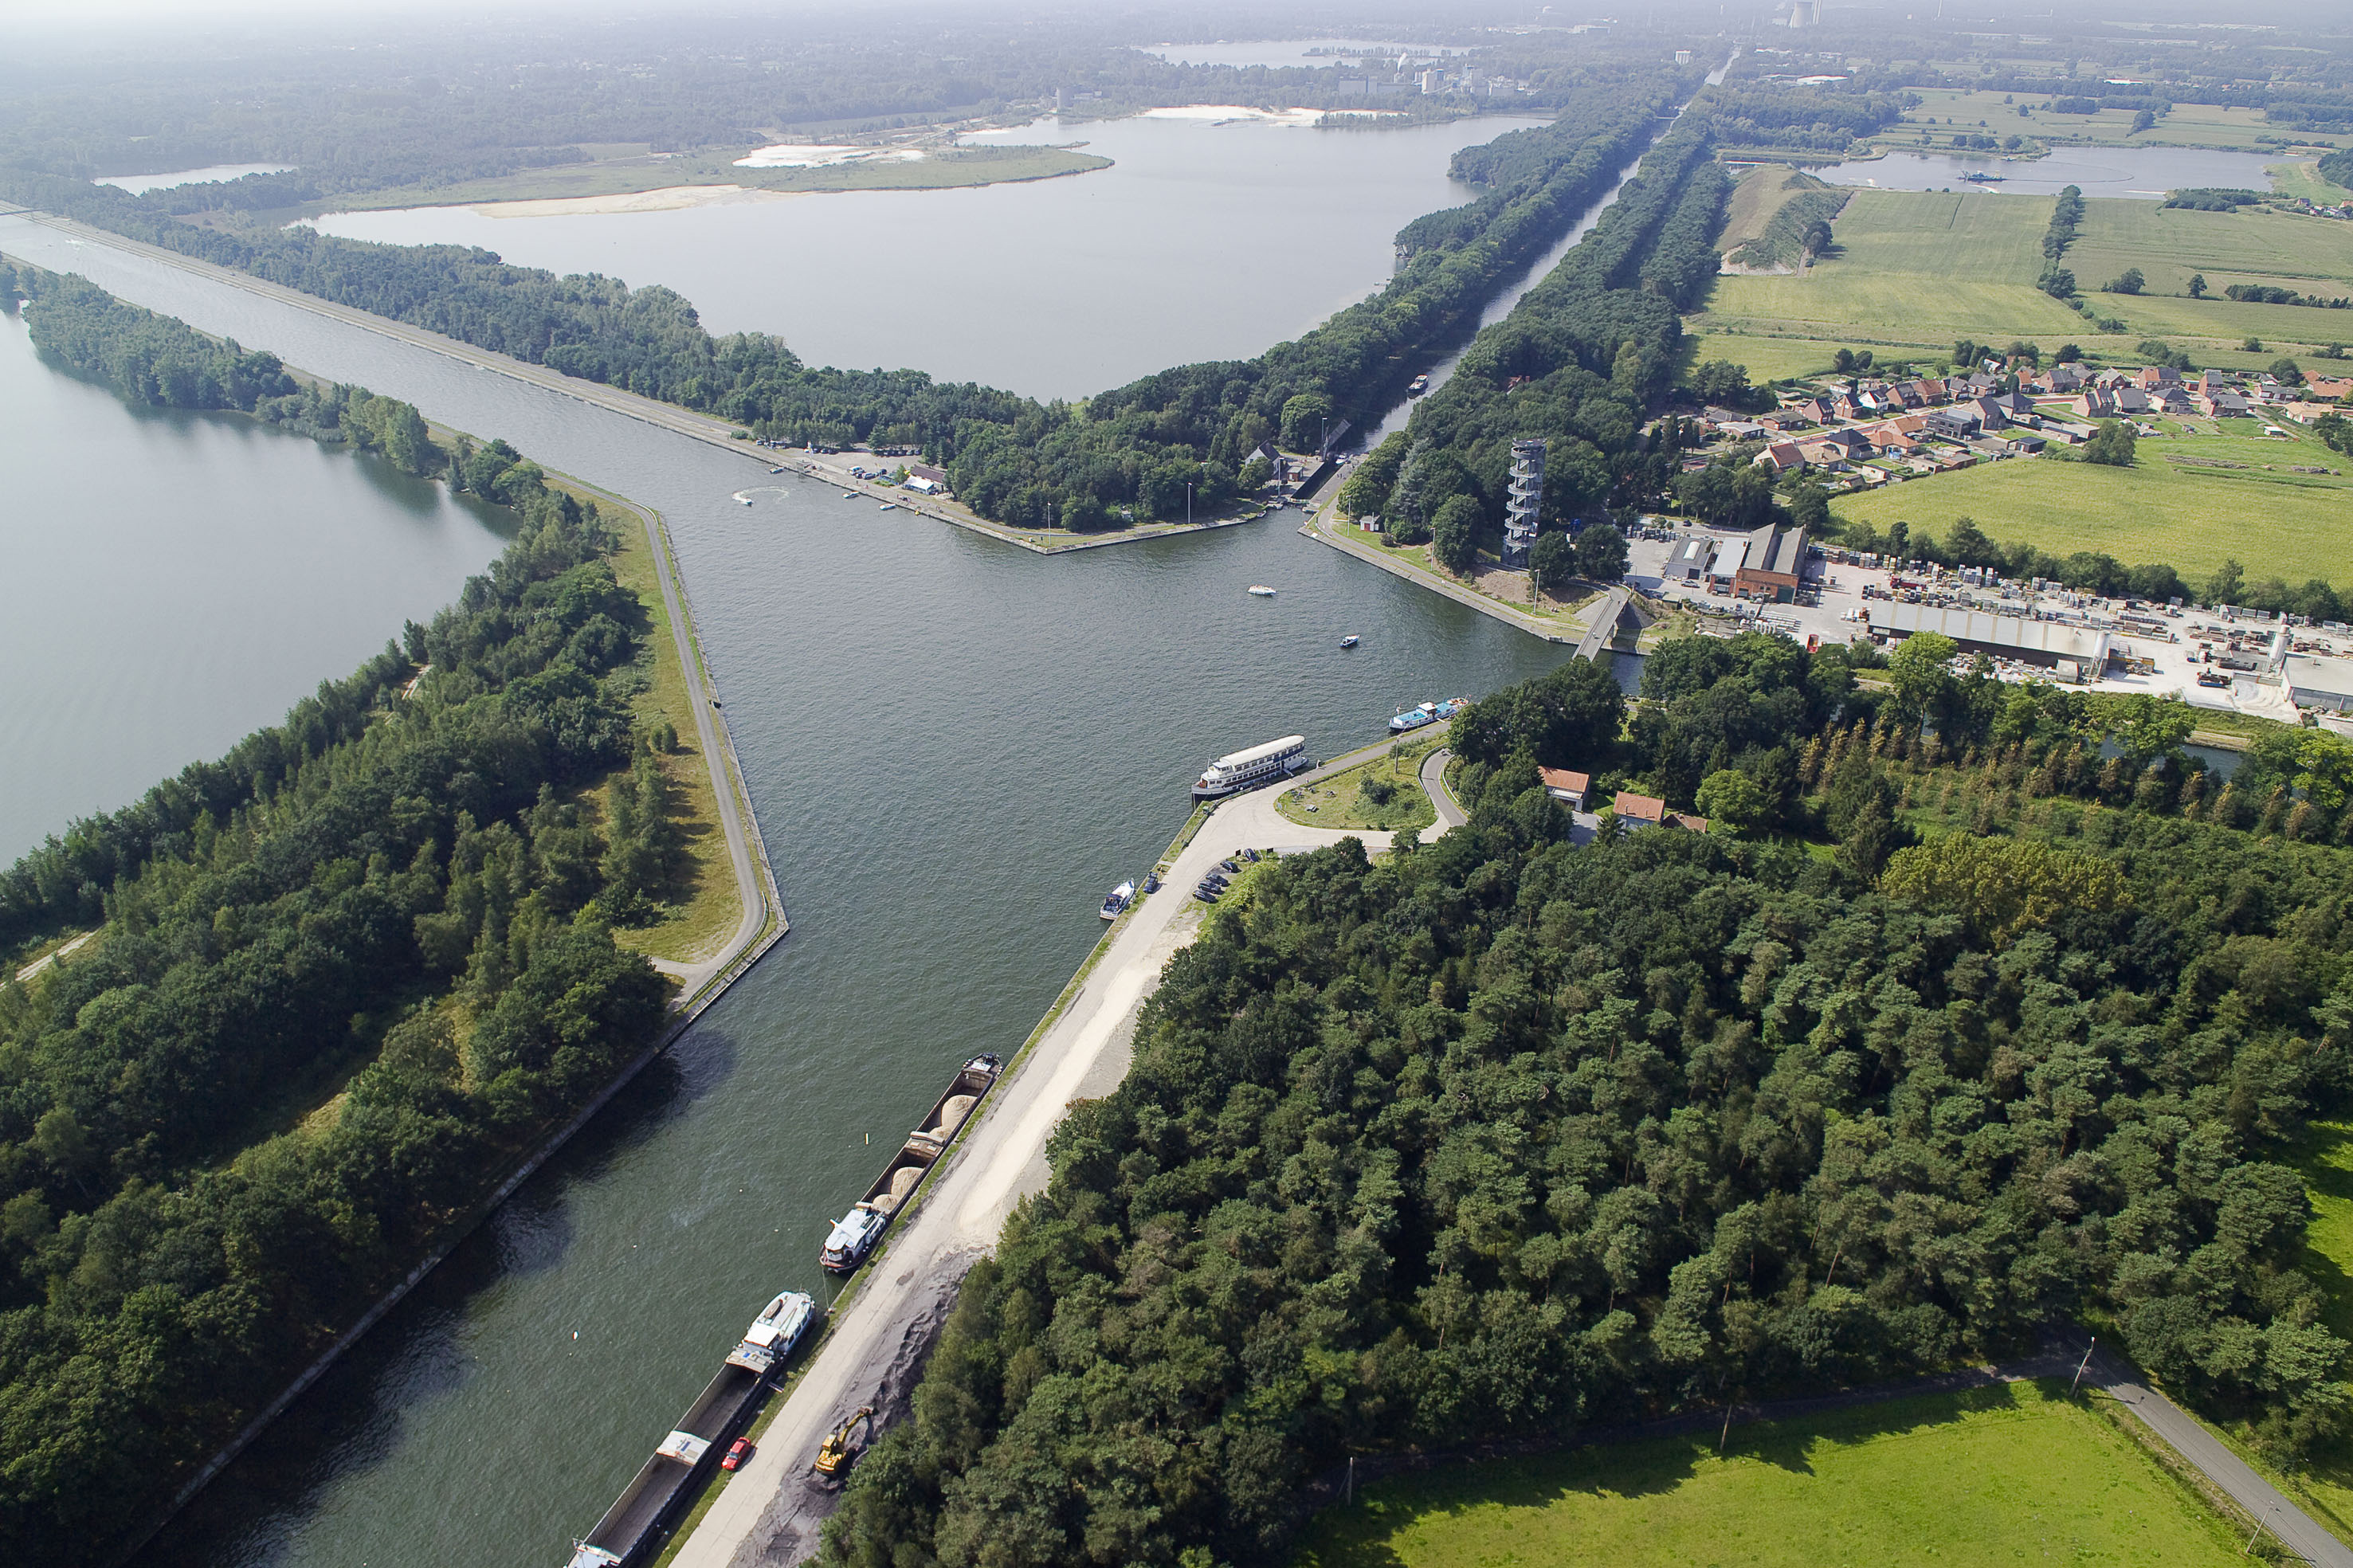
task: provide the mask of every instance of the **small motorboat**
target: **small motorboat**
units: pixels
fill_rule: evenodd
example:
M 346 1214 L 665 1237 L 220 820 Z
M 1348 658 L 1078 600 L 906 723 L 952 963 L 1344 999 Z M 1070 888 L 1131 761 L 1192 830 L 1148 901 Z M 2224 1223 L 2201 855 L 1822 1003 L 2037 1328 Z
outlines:
M 1361 639 L 1358 635 L 1351 634 L 1344 636 L 1340 642 L 1340 647 L 1345 649 L 1358 647 Z
M 785 471 L 781 466 L 772 466 L 768 471 L 772 474 L 780 474 Z
M 1128 906 L 1134 897 L 1135 889 L 1133 881 L 1124 881 L 1111 891 L 1104 900 L 1099 911 L 1102 919 L 1108 921 L 1116 919 Z
M 879 510 L 898 510 L 898 503 L 892 502 L 881 503 Z
M 1251 584 L 1246 591 L 1252 596 L 1272 597 L 1276 595 L 1277 590 L 1271 586 L 1261 584 Z
M 754 504 L 752 499 L 747 496 L 739 496 L 735 498 L 742 505 L 748 507 Z
M 1428 392 L 1430 384 L 1429 376 L 1425 374 L 1418 374 L 1409 385 L 1409 395 L 1417 397 Z

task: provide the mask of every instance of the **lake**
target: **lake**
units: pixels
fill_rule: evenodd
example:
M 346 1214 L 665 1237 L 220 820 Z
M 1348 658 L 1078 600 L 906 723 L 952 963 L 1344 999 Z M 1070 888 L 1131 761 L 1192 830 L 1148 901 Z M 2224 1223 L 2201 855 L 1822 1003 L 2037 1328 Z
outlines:
M 668 285 L 692 301 L 712 331 L 756 330 L 780 334 L 809 363 L 923 370 L 944 381 L 976 381 L 1043 398 L 1079 398 L 1179 363 L 1253 356 L 1382 287 L 1393 270 L 1395 232 L 1421 213 L 1471 200 L 1479 193 L 1445 175 L 1454 151 L 1540 121 L 1496 117 L 1405 129 L 1330 131 L 1261 122 L 1220 123 L 1143 116 L 1100 122 L 1050 121 L 970 138 L 982 144 L 1082 142 L 1114 166 L 1077 176 L 965 189 L 807 194 L 650 213 L 501 218 L 475 206 L 335 215 L 318 221 L 326 233 L 400 244 L 456 243 L 485 247 L 519 264 Z
M 9 505 L 0 511 L 0 561 L 14 589 L 0 636 L 0 863 L 12 860 L 78 817 L 129 803 L 156 781 L 279 719 L 323 678 L 346 676 L 410 617 L 427 619 L 502 548 L 506 515 L 390 468 L 236 416 L 129 408 L 114 393 L 44 363 L 18 314 L 0 314 L 0 428 L 5 428 Z
M 2195 187 L 2271 189 L 2266 165 L 2282 162 L 2284 155 L 2248 153 L 2194 148 L 2151 146 L 2147 147 L 2060 147 L 2041 160 L 2013 161 L 1983 154 L 1892 153 L 1882 158 L 1847 162 L 1808 171 L 1831 183 L 1899 190 L 1937 190 L 1964 187 L 1968 172 L 1986 172 L 2002 176 L 2001 182 L 1983 188 L 2004 194 L 2052 195 L 2073 184 L 2086 195 L 2161 200 L 2170 190 Z
M 1488 691 L 1552 668 L 1569 654 L 1298 534 L 1292 512 L 1240 528 L 1042 559 L 984 536 L 843 500 L 833 488 L 765 478 L 765 465 L 206 279 L 0 216 L 0 246 L 334 378 L 360 382 L 665 511 L 792 922 L 792 934 L 196 1501 L 138 1562 L 155 1568 L 552 1568 L 611 1501 L 764 1302 L 780 1289 L 824 1289 L 816 1250 L 828 1225 L 871 1180 L 879 1149 L 916 1121 L 955 1062 L 1018 1046 L 1100 934 L 1103 890 L 1147 868 L 1187 814 L 1187 784 L 1210 756 L 1293 731 L 1324 757 L 1380 737 L 1388 714 L 1419 700 Z M 353 662 L 322 649 L 286 672 L 298 687 Z M 124 657 L 109 679 L 152 679 L 159 654 Z M 398 625 L 390 610 L 366 630 L 377 641 Z
M 255 174 L 270 174 L 292 172 L 290 166 L 269 164 L 222 164 L 169 173 L 95 177 L 93 183 L 116 186 L 135 195 L 195 184 L 229 182 Z

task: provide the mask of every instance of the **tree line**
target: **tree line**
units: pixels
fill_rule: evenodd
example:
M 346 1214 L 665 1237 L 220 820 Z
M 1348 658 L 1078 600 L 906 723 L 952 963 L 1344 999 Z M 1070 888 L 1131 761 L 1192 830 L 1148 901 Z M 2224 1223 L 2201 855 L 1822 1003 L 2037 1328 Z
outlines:
M 1681 313 L 1704 291 L 1718 265 L 1714 245 L 1731 182 L 1713 159 L 1710 99 L 1703 94 L 1644 157 L 1637 173 L 1585 238 L 1502 320 L 1479 332 L 1447 384 L 1418 405 L 1406 430 L 1394 433 L 1359 465 L 1338 500 L 1352 514 L 1381 516 L 1387 538 L 1400 544 L 1430 540 L 1440 511 L 1458 497 L 1474 503 L 1478 542 L 1492 544 L 1501 533 L 1514 439 L 1541 437 L 1549 441 L 1539 530 L 1565 531 L 1605 505 L 1644 505 L 1661 494 L 1673 470 L 1672 456 L 1650 448 L 1642 432 L 1652 403 L 1672 382 L 1682 341 Z
M 31 1560 L 95 1564 L 118 1555 L 197 1465 L 476 1202 L 537 1138 L 599 1090 L 661 1029 L 670 984 L 609 934 L 661 876 L 666 802 L 628 711 L 651 622 L 609 563 L 619 541 L 596 510 L 544 485 L 538 469 L 496 441 L 445 456 L 456 480 L 518 510 L 516 540 L 451 605 L 214 762 L 195 763 L 122 810 L 79 821 L 0 875 L 0 1536 Z M 102 310 L 86 282 L 36 277 L 35 332 L 56 331 L 88 369 L 127 373 L 126 395 L 275 399 L 279 371 L 127 305 Z M 12 978 L 20 959 L 76 927 L 96 927 L 96 942 L 26 984 Z M 617 772 L 603 827 L 588 801 Z M 344 410 L 373 405 L 354 387 Z
M 1356 843 L 1281 862 L 1170 963 L 1141 1020 L 1130 1074 L 1108 1097 L 1074 1105 L 1051 1144 L 1052 1174 L 969 1277 L 903 1422 L 860 1461 L 822 1548 L 834 1564 L 1230 1563 L 1281 1555 L 1301 1482 L 1349 1453 L 1546 1437 L 1764 1394 L 1862 1384 L 2017 1351 L 2054 1321 L 2091 1315 L 2186 1397 L 2284 1456 L 2342 1428 L 2346 1352 L 2302 1263 L 2309 1205 L 2288 1149 L 2307 1119 L 2342 1106 L 2352 1026 L 2342 848 L 2132 805 L 2140 788 L 2048 818 L 2000 805 L 1982 826 L 1901 844 L 1902 804 L 2011 766 L 2016 746 L 1940 741 L 1900 696 L 1847 688 L 1838 667 L 1758 637 L 1677 669 L 1671 705 L 1783 710 L 1774 742 L 1814 753 L 1800 799 L 1849 816 L 1850 849 L 1828 862 L 1770 837 L 1654 829 L 1575 847 L 1566 811 L 1538 786 L 1535 744 L 1576 694 L 1504 694 L 1535 728 L 1463 781 L 1471 826 L 1371 864 Z
M 0 186 L 24 202 L 564 372 L 711 414 L 762 437 L 800 443 L 913 445 L 948 470 L 958 497 L 986 517 L 1023 526 L 1097 529 L 1134 518 L 1179 516 L 1230 500 L 1250 456 L 1263 442 L 1312 452 L 1347 420 L 1361 423 L 1389 402 L 1429 357 L 1462 332 L 1506 278 L 1543 249 L 1599 195 L 1692 73 L 1655 65 L 1588 61 L 1555 123 L 1512 133 L 1460 165 L 1464 177 L 1491 187 L 1476 201 L 1410 223 L 1398 237 L 1402 265 L 1382 291 L 1257 359 L 1176 367 L 1075 405 L 1046 404 L 973 384 L 943 384 L 918 372 L 853 372 L 807 366 L 776 336 L 751 331 L 712 339 L 688 301 L 668 289 L 511 266 L 489 251 L 459 247 L 396 247 L 323 237 L 308 228 L 215 228 L 183 224 L 115 188 L 0 170 Z

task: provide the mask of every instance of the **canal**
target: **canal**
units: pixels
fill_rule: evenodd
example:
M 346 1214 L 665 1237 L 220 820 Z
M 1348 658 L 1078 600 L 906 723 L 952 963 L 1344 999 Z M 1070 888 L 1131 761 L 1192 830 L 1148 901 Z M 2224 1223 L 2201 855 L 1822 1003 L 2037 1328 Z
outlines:
M 1499 687 L 1552 667 L 1567 654 L 1268 521 L 1215 533 L 1047 558 L 805 483 L 773 480 L 748 459 L 268 300 L 13 218 L 0 218 L 0 247 L 332 377 L 359 382 L 665 512 L 793 923 L 793 935 L 185 1512 L 141 1559 L 151 1565 L 464 1568 L 556 1563 L 622 1486 L 760 1305 L 780 1288 L 824 1289 L 815 1251 L 828 1225 L 865 1186 L 880 1147 L 911 1127 L 954 1062 L 1019 1044 L 1101 931 L 1094 910 L 1105 888 L 1146 868 L 1187 813 L 1186 784 L 1210 755 L 1294 731 L 1327 757 L 1374 737 L 1398 704 Z

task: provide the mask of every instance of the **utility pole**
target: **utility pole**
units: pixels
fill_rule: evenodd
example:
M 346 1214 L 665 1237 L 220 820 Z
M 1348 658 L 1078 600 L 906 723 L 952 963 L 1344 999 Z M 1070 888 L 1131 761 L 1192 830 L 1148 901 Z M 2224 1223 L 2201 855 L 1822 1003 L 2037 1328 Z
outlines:
M 2252 1534 L 2246 1547 L 2242 1549 L 2242 1556 L 2251 1554 L 2253 1546 L 2266 1526 L 2271 1514 L 2276 1510 L 2278 1505 L 2274 1503 L 2258 1521 L 2254 1531 Z
M 2096 1348 L 2096 1337 L 2094 1336 L 2071 1385 L 2071 1399 L 2079 1389 L 2082 1378 L 2091 1358 Z
M 1356 1457 L 1350 1456 L 1347 1466 L 1345 1503 L 1353 1505 L 1354 1484 L 1356 1464 Z
M 1187 523 L 1189 528 L 1193 521 L 1193 498 L 1194 485 L 1188 481 L 1187 485 Z

